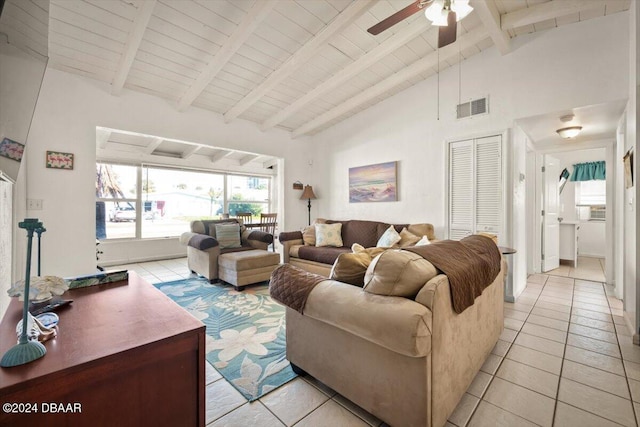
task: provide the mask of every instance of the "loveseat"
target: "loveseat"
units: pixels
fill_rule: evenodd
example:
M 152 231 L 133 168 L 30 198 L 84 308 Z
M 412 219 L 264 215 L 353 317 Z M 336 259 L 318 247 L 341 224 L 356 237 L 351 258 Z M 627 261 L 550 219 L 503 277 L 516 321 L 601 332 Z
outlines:
M 273 241 L 273 235 L 262 231 L 246 229 L 236 218 L 217 220 L 198 220 L 190 222 L 190 232 L 183 233 L 180 238 L 180 242 L 187 247 L 187 254 L 188 268 L 193 272 L 203 276 L 211 282 L 218 280 L 220 267 L 219 262 L 220 255 L 243 251 L 260 250 L 266 250 Z M 238 238 L 236 243 L 225 240 L 221 243 L 220 238 L 216 234 L 216 225 L 228 225 L 237 227 Z M 262 280 L 268 280 L 272 268 L 271 268 Z
M 318 276 L 288 265 L 281 266 L 273 273 L 271 281 L 275 291 L 277 276 L 287 273 L 286 282 L 295 290 L 310 277 L 318 282 L 308 295 L 303 310 L 286 306 L 287 358 L 296 372 L 302 374 L 306 372 L 393 427 L 414 426 L 444 426 L 496 343 L 503 329 L 503 281 L 506 264 L 498 253 L 494 268 L 497 275 L 468 308 L 458 314 L 452 303 L 452 288 L 448 278 L 426 260 L 407 250 L 387 250 L 377 257 L 367 270 L 363 288 Z
M 366 248 L 375 247 L 382 236 L 391 225 L 383 222 L 362 220 L 345 220 L 341 221 L 322 219 L 317 219 L 313 224 L 302 231 L 284 232 L 280 233 L 279 240 L 283 248 L 283 262 L 296 266 L 310 272 L 329 277 L 332 266 L 340 254 L 352 252 L 352 245 L 356 243 Z M 315 223 L 322 224 L 341 224 L 341 245 L 337 247 L 327 246 L 317 247 L 314 229 Z M 433 241 L 435 237 L 433 225 L 425 223 L 417 224 L 393 224 L 394 229 L 404 237 L 407 233 L 415 238 L 409 239 L 414 243 L 423 236 L 427 236 L 428 240 Z M 398 246 L 402 248 L 405 244 L 402 240 Z

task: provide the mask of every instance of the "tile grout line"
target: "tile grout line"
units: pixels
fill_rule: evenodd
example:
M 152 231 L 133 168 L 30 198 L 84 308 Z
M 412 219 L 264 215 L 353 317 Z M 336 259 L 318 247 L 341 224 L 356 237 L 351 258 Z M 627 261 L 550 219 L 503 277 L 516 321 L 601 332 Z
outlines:
M 633 412 L 636 425 L 638 425 L 638 415 L 635 407 L 629 379 L 626 368 L 624 354 L 623 356 L 622 348 L 620 344 L 620 340 L 617 333 L 617 328 L 615 323 L 615 319 L 613 317 L 613 313 L 611 312 L 612 320 L 614 327 L 617 344 L 620 352 L 621 362 L 623 371 L 625 375 L 625 378 L 630 399 L 631 407 Z M 607 296 L 606 289 L 604 289 L 607 302 L 610 312 L 611 310 L 611 305 L 609 300 Z
M 571 304 L 570 308 L 569 317 L 568 327 L 566 333 L 561 363 L 555 400 L 552 421 L 552 427 L 555 425 L 556 419 L 557 410 L 559 399 L 559 393 L 561 382 L 563 377 L 563 373 L 564 365 L 568 343 L 568 339 L 569 333 L 571 326 L 571 320 L 573 313 L 573 306 L 575 294 L 575 278 L 571 278 L 573 279 L 572 289 Z
M 460 427 L 465 427 L 471 421 L 482 401 L 484 401 L 505 411 L 520 418 L 524 419 L 530 422 L 532 422 L 519 415 L 484 400 L 486 393 L 497 376 L 497 374 L 505 359 L 515 342 L 531 313 L 544 289 L 548 276 L 543 285 L 542 283 L 542 289 L 536 298 L 536 300 L 527 314 L 527 316 L 523 322 L 522 326 L 516 331 L 516 335 L 513 340 L 509 344 L 509 346 L 507 350 L 496 368 L 494 374 L 492 374 L 490 379 L 487 385 L 481 394 L 477 404 L 466 421 L 464 426 L 457 426 Z M 500 379 L 505 381 L 510 382 L 501 378 Z M 447 420 L 452 424 L 452 421 Z M 511 329 L 509 328 L 502 328 L 505 329 Z M 516 385 L 523 387 L 517 384 Z M 536 392 L 533 390 L 530 391 Z M 494 353 L 490 353 L 490 355 L 492 354 Z M 504 311 L 504 304 L 503 309 Z M 529 390 L 528 388 L 525 389 Z M 504 314 L 503 317 L 504 319 Z

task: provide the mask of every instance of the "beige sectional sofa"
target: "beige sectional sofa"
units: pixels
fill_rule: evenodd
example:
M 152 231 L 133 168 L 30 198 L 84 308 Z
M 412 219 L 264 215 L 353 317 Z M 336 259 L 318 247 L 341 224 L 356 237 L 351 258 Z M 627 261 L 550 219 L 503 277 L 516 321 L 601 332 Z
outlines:
M 496 343 L 503 329 L 503 280 L 506 264 L 502 258 L 499 274 L 470 307 L 458 314 L 453 310 L 449 280 L 424 259 L 417 260 L 416 255 L 404 250 L 385 251 L 367 270 L 364 288 L 325 278 L 309 292 L 302 314 L 290 307 L 286 308 L 287 357 L 297 372 L 305 371 L 347 398 L 392 426 L 444 426 Z M 367 288 L 376 285 L 377 293 L 368 292 Z M 299 286 L 294 280 L 289 286 Z
M 350 253 L 353 244 L 357 243 L 366 248 L 375 247 L 379 239 L 391 224 L 376 221 L 356 220 L 338 220 L 316 219 L 317 223 L 329 224 L 342 223 L 341 234 L 343 246 L 339 247 L 314 247 L 314 237 L 308 238 L 308 233 L 300 231 L 280 233 L 279 240 L 283 247 L 283 262 L 296 266 L 310 272 L 329 277 L 332 266 L 339 255 L 343 253 Z M 420 224 L 393 224 L 396 231 L 400 233 L 404 228 L 414 235 L 419 237 L 426 235 L 429 240 L 435 240 L 433 224 L 422 223 Z

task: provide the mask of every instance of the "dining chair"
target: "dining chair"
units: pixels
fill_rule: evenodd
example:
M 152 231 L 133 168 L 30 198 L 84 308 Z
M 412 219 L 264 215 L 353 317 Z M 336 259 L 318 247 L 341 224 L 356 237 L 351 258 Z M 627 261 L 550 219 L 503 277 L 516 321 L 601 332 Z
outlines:
M 275 238 L 276 240 L 275 230 L 277 223 L 277 213 L 260 213 L 260 230 L 268 233 L 274 236 L 273 247 L 275 253 Z
M 236 218 L 241 221 L 242 221 L 243 224 L 250 224 L 252 221 L 252 213 L 250 212 L 237 212 L 236 214 Z

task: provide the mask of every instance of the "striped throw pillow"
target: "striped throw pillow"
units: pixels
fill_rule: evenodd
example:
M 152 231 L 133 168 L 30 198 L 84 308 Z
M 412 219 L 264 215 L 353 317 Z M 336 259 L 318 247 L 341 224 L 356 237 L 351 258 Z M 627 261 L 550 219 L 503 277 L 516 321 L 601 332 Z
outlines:
M 240 228 L 240 224 L 216 224 L 215 227 L 216 238 L 220 245 L 220 249 L 231 248 L 241 248 Z

